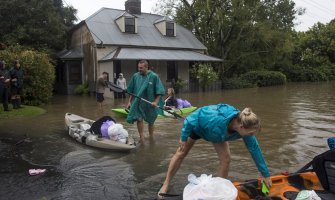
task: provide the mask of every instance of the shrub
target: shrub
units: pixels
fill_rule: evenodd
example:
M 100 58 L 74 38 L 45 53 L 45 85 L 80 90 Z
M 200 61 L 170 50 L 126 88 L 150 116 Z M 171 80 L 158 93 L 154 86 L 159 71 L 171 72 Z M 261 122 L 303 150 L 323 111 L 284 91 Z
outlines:
M 24 78 L 23 93 L 24 103 L 28 105 L 40 105 L 48 102 L 52 96 L 54 80 L 55 80 L 55 69 L 51 62 L 51 58 L 46 53 L 28 49 L 18 45 L 16 46 L 12 46 L 0 51 L 0 58 L 6 61 L 7 65 L 6 66 L 8 70 L 12 67 L 12 63 L 17 59 L 19 59 L 22 68 L 25 74 Z
M 218 74 L 213 68 L 211 65 L 206 63 L 207 64 L 196 64 L 192 70 L 191 68 L 191 75 L 196 79 L 200 82 L 199 83 L 203 90 L 205 89 L 205 87 L 210 85 L 216 81 L 218 80 Z
M 286 83 L 286 77 L 283 73 L 275 71 L 251 71 L 241 75 L 241 77 L 240 78 L 252 84 L 256 85 L 260 87 L 266 86 L 281 85 Z
M 177 78 L 177 80 L 172 83 L 172 86 L 176 93 L 180 93 L 179 92 L 186 84 L 186 83 L 183 79 Z
M 248 88 L 255 87 L 255 85 L 243 79 L 239 78 L 232 78 L 230 79 L 224 79 L 223 82 L 223 88 L 226 89 L 235 89 Z
M 76 86 L 75 90 L 74 91 L 75 94 L 81 95 L 85 95 L 89 94 L 89 85 L 88 83 L 84 83 L 84 84 Z
M 284 73 L 285 73 L 290 81 L 299 82 L 304 82 L 308 81 L 313 82 L 321 81 L 334 80 L 335 78 L 335 67 L 333 66 L 322 66 L 318 68 L 305 67 L 297 66 L 298 65 L 294 66 L 289 69 L 285 69 Z

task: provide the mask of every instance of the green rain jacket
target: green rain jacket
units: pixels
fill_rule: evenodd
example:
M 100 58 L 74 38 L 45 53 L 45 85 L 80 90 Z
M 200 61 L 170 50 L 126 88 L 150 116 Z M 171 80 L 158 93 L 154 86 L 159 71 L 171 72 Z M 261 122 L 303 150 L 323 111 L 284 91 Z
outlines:
M 146 76 L 142 75 L 138 72 L 133 75 L 127 87 L 127 91 L 145 99 L 151 102 L 155 100 L 156 96 L 161 95 L 158 105 L 162 107 L 164 104 L 161 97 L 165 94 L 165 90 L 163 85 L 160 79 L 157 74 L 149 70 Z M 159 108 L 155 108 L 150 104 L 139 99 L 134 97 L 128 114 L 127 121 L 129 123 L 134 123 L 136 120 L 141 119 L 152 125 L 155 121 L 159 112 L 163 112 Z
M 242 138 L 254 161 L 258 169 L 261 173 L 263 177 L 269 177 L 270 175 L 268 168 L 264 159 L 260 148 L 257 140 L 255 136 L 242 136 L 237 132 L 231 133 L 233 134 L 228 134 L 228 126 L 231 120 L 237 116 L 240 111 L 234 107 L 227 104 L 220 104 L 216 105 L 212 105 L 203 107 L 198 109 L 186 118 L 181 132 L 181 140 L 186 142 L 191 133 L 193 133 L 204 139 L 213 143 L 220 143 L 224 141 L 233 141 Z

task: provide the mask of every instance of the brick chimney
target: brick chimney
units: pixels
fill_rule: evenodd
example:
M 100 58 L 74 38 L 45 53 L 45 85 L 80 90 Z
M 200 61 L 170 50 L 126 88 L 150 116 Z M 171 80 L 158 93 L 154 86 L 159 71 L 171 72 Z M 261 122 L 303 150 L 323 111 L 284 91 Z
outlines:
M 133 14 L 135 14 L 140 15 L 141 13 L 141 0 L 127 0 L 125 3 L 125 9 L 128 13 Z

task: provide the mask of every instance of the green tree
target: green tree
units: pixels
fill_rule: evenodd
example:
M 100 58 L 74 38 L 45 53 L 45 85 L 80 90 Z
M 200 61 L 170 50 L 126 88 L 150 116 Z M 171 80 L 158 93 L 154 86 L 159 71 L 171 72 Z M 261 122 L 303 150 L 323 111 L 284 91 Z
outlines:
M 282 70 L 287 76 L 290 80 L 295 81 L 316 81 L 335 80 L 335 20 L 334 20 L 327 24 L 317 23 L 311 28 L 305 32 L 299 32 L 294 34 L 294 51 L 292 57 L 292 59 L 294 66 L 288 67 L 284 67 Z
M 191 30 L 202 43 L 206 45 L 210 54 L 219 57 L 223 59 L 225 67 L 221 74 L 231 77 L 242 74 L 250 70 L 267 69 L 273 70 L 291 63 L 291 59 L 290 55 L 293 50 L 291 33 L 294 25 L 293 20 L 296 13 L 300 14 L 300 10 L 295 10 L 293 0 L 280 0 L 276 1 L 268 0 L 263 1 L 261 0 L 206 0 L 159 0 L 158 8 L 165 11 L 163 14 L 168 14 L 175 18 L 176 22 Z
M 66 32 L 73 26 L 76 19 L 75 15 L 77 10 L 72 7 L 64 7 L 62 0 L 32 0 L 28 1 L 24 0 L 12 0 L 10 1 L 0 0 L 0 25 L 1 29 L 0 36 L 0 43 L 10 46 L 11 45 L 18 44 L 44 50 L 58 51 L 64 48 L 66 44 Z

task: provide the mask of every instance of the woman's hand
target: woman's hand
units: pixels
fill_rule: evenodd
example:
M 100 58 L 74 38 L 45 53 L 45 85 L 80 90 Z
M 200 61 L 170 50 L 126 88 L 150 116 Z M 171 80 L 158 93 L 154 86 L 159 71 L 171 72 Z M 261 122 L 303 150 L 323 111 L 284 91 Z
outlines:
M 263 180 L 268 188 L 269 189 L 270 189 L 272 185 L 272 181 L 270 177 L 266 177 L 268 178 L 264 178 Z

